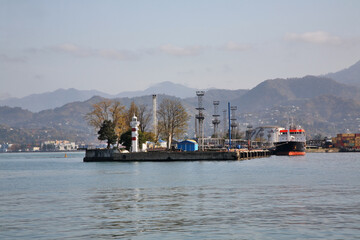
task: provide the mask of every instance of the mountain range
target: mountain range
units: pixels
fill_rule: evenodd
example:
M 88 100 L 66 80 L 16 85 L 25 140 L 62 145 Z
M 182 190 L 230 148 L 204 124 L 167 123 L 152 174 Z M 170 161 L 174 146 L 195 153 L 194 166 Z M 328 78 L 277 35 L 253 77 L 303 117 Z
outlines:
M 62 106 L 68 103 L 78 101 L 84 101 L 94 96 L 100 96 L 108 98 L 111 98 L 112 96 L 108 94 L 95 90 L 79 90 L 72 88 L 68 89 L 59 89 L 55 91 L 51 92 L 47 92 L 39 94 L 34 94 L 21 98 L 8 98 L 0 101 L 0 106 L 19 107 L 26 109 L 33 112 L 38 112 L 47 109 L 51 109 Z
M 301 78 L 281 79 L 267 80 L 261 83 L 254 88 L 247 92 L 245 94 L 234 100 L 234 104 L 241 105 L 240 111 L 246 112 L 259 110 L 277 105 L 282 105 L 297 104 L 299 101 L 311 99 L 324 95 L 330 95 L 345 98 L 351 98 L 355 100 L 360 100 L 360 90 L 359 88 L 336 82 L 336 81 L 325 77 L 308 76 Z
M 349 68 L 336 73 L 337 81 L 329 77 L 332 75 L 314 76 L 306 76 L 302 78 L 278 79 L 266 80 L 250 90 L 242 89 L 235 90 L 217 89 L 206 90 L 202 103 L 205 109 L 205 131 L 207 135 L 212 135 L 212 117 L 214 109 L 213 101 L 221 101 L 217 112 L 220 116 L 227 106 L 230 101 L 232 106 L 237 106 L 236 116 L 241 127 L 245 128 L 249 124 L 254 126 L 269 125 L 277 125 L 284 126 L 286 117 L 290 114 L 307 130 L 309 137 L 319 134 L 332 136 L 340 132 L 360 132 L 360 88 L 356 87 L 356 72 L 360 77 L 360 66 L 359 62 Z M 21 141 L 37 141 L 53 139 L 65 139 L 86 142 L 96 140 L 96 135 L 93 129 L 87 125 L 84 119 L 85 114 L 90 111 L 91 105 L 105 98 L 117 98 L 124 105 L 128 107 L 133 100 L 136 104 L 148 105 L 148 110 L 152 109 L 151 102 L 152 94 L 158 94 L 158 103 L 164 98 L 177 98 L 181 100 L 188 112 L 192 116 L 189 122 L 189 136 L 193 136 L 194 126 L 194 117 L 198 103 L 198 99 L 195 93 L 197 89 L 188 88 L 179 84 L 165 82 L 149 87 L 143 91 L 127 92 L 111 95 L 94 90 L 90 91 L 82 91 L 74 89 L 62 89 L 49 93 L 31 95 L 21 99 L 7 99 L 0 102 L 0 114 L 0 142 L 14 140 L 18 134 Z M 351 76 L 355 82 L 351 82 L 347 76 Z
M 19 107 L 26 109 L 33 112 L 37 112 L 48 109 L 51 109 L 65 105 L 65 104 L 77 101 L 84 101 L 94 96 L 98 96 L 106 98 L 123 98 L 127 97 L 129 98 L 155 94 L 166 94 L 176 96 L 182 98 L 192 97 L 197 89 L 189 88 L 184 86 L 180 84 L 176 84 L 171 82 L 163 82 L 154 85 L 142 91 L 134 91 L 122 92 L 118 94 L 113 95 L 105 93 L 100 91 L 94 90 L 78 90 L 73 88 L 67 89 L 59 89 L 52 92 L 48 92 L 40 94 L 34 94 L 21 98 L 7 98 L 0 101 L 0 106 Z
M 210 89 L 206 91 L 206 95 L 213 99 L 215 94 L 219 98 L 226 96 L 225 102 L 235 99 L 236 94 L 238 99 L 245 93 L 250 92 L 243 98 L 250 99 L 250 103 L 262 101 L 258 96 L 262 94 L 264 87 L 270 90 L 265 94 L 269 101 L 265 101 L 271 103 L 280 99 L 285 100 L 310 96 L 321 95 L 329 90 L 325 83 L 326 79 L 332 79 L 337 82 L 352 86 L 360 87 L 360 61 L 347 68 L 335 73 L 331 73 L 317 77 L 323 79 L 323 83 L 319 82 L 317 86 L 309 87 L 312 83 L 314 77 L 310 76 L 298 79 L 304 83 L 300 85 L 295 79 L 284 79 L 266 80 L 253 89 L 258 91 L 251 91 L 243 89 L 237 90 Z M 55 91 L 38 94 L 34 94 L 21 98 L 7 98 L 0 100 L 0 106 L 19 107 L 34 112 L 38 112 L 44 110 L 63 106 L 65 104 L 77 101 L 84 101 L 94 96 L 100 96 L 106 98 L 122 98 L 127 97 L 129 98 L 155 94 L 165 94 L 178 97 L 183 99 L 195 97 L 195 93 L 198 89 L 191 88 L 178 84 L 167 81 L 155 84 L 141 91 L 126 91 L 113 95 L 96 90 L 78 90 L 73 88 L 67 89 L 59 89 Z M 291 81 L 293 85 L 304 88 L 294 92 L 286 90 L 292 87 L 287 80 Z M 334 88 L 330 93 L 337 95 Z M 335 83 L 331 82 L 332 87 L 335 87 Z M 222 102 L 223 99 L 218 99 Z
M 166 94 L 171 96 L 175 96 L 181 98 L 185 98 L 192 97 L 196 91 L 197 89 L 187 87 L 183 85 L 170 82 L 171 81 L 166 81 L 151 86 L 148 88 L 142 91 L 135 91 L 123 92 L 115 95 L 115 97 L 120 98 L 129 97 L 129 98 L 133 97 L 137 97 L 146 95 L 159 94 Z

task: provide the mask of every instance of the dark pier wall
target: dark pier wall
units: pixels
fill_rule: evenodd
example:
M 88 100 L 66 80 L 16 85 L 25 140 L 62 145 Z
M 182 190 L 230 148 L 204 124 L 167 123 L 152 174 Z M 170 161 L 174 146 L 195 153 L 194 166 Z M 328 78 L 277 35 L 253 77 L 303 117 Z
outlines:
M 190 152 L 170 152 L 165 151 L 157 152 L 148 152 L 126 153 L 120 153 L 119 151 L 110 149 L 94 149 L 90 150 L 86 150 L 86 154 L 83 162 L 115 161 L 203 161 L 219 161 L 238 160 L 242 160 L 246 159 L 253 158 L 265 157 L 270 156 L 270 152 L 266 150 L 239 151 L 223 152 L 218 151 Z

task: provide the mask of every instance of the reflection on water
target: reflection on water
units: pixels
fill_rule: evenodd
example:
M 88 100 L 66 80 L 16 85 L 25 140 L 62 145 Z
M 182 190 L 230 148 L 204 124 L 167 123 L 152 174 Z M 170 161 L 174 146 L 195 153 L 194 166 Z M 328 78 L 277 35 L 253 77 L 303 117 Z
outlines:
M 13 155 L 9 157 L 0 154 L 0 239 L 357 239 L 360 233 L 360 178 L 358 172 L 360 163 L 357 159 L 358 154 L 310 154 L 301 158 L 274 157 L 247 161 L 211 162 L 144 163 L 82 163 L 82 154 L 75 154 L 72 159 L 58 159 L 59 155 L 49 154 L 40 158 L 29 155 Z

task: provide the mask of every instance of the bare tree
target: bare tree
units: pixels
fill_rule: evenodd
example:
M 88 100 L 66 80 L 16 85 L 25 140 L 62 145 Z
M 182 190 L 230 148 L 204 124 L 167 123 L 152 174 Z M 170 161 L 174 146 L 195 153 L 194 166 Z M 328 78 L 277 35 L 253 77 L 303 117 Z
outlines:
M 130 107 L 129 105 L 129 109 L 126 112 L 126 125 L 127 125 L 129 129 L 130 127 L 130 123 L 132 120 L 132 118 L 134 115 L 138 117 L 139 113 L 139 109 L 137 105 L 136 105 L 134 101 L 132 101 Z
M 139 105 L 138 110 L 138 119 L 140 123 L 140 131 L 145 132 L 148 125 L 151 119 L 151 114 L 148 109 L 147 106 L 148 105 Z
M 126 118 L 126 123 L 129 127 L 133 116 L 137 116 L 138 120 L 140 123 L 140 124 L 139 128 L 141 132 L 145 132 L 146 128 L 150 122 L 151 116 L 147 108 L 147 105 L 136 105 L 134 101 L 132 101 L 130 106 L 128 110 L 126 112 L 127 117 Z
M 172 141 L 174 137 L 181 137 L 186 131 L 188 126 L 188 122 L 189 116 L 183 106 L 179 100 L 163 99 L 159 106 L 158 115 L 158 125 L 159 129 L 158 130 L 161 136 L 167 139 L 167 147 L 170 148 Z

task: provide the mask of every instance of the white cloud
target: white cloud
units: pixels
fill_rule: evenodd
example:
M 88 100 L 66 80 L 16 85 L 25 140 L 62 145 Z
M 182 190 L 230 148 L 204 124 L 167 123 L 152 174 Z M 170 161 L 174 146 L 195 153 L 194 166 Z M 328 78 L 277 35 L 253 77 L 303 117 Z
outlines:
M 180 47 L 175 46 L 170 44 L 168 44 L 160 47 L 160 50 L 165 53 L 169 55 L 180 56 L 190 56 L 199 55 L 201 52 L 203 48 L 199 46 Z
M 63 44 L 55 47 L 57 48 L 57 49 L 69 52 L 77 52 L 81 49 L 79 47 L 73 44 L 70 44 L 66 43 L 68 44 Z
M 337 45 L 342 43 L 342 41 L 339 36 L 335 36 L 323 31 L 319 31 L 315 32 L 308 32 L 300 34 L 296 33 L 287 33 L 285 36 L 285 40 L 290 41 L 300 41 L 309 43 L 320 44 L 330 44 Z
M 250 49 L 250 46 L 249 45 L 241 44 L 231 41 L 228 42 L 228 43 L 224 45 L 221 49 L 227 51 L 244 51 Z

